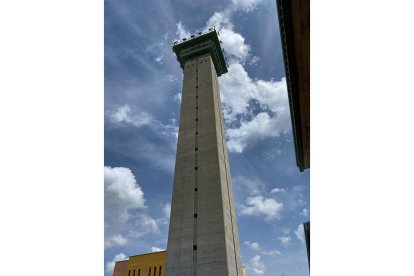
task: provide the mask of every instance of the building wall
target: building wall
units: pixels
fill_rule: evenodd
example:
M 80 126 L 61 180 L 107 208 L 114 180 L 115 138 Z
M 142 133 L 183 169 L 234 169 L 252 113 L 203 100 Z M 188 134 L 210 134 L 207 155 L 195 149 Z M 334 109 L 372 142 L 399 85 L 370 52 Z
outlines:
M 130 255 L 129 260 L 116 262 L 114 267 L 113 276 L 165 276 L 165 268 L 167 252 L 163 251 L 161 252 L 157 252 L 139 255 L 131 256 Z M 242 272 L 241 276 L 246 276 L 246 270 L 244 266 L 242 266 Z
M 116 262 L 115 265 L 113 273 L 113 276 L 125 276 L 127 274 L 128 266 L 128 261 L 118 261 L 120 262 Z
M 168 244 L 167 270 L 169 276 L 181 275 L 216 276 L 241 276 L 242 272 L 237 225 L 224 130 L 217 76 L 213 62 L 210 55 L 203 55 L 185 63 L 180 119 L 180 125 L 178 141 Z
M 114 269 L 113 276 L 165 276 L 166 251 L 156 252 L 152 253 L 133 256 L 130 256 L 128 261 L 117 262 Z

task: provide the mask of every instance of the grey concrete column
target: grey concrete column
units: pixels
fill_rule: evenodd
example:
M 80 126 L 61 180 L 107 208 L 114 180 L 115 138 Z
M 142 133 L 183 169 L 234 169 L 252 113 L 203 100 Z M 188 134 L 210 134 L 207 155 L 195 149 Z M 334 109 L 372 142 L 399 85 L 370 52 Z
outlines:
M 226 145 L 217 74 L 213 60 L 209 53 L 205 53 L 185 61 L 183 66 L 184 76 L 175 172 L 167 252 L 166 276 L 182 275 L 216 276 L 225 275 L 242 275 L 242 268 L 239 242 L 230 171 Z

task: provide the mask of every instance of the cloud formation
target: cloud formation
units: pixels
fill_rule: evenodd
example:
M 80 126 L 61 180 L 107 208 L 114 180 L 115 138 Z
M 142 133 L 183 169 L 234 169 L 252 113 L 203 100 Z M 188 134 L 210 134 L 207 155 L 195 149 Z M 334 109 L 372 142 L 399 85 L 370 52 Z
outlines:
M 289 245 L 291 241 L 291 237 L 289 236 L 280 236 L 282 237 L 278 237 L 278 239 L 284 246 L 288 246 Z
M 276 188 L 272 189 L 270 193 L 272 194 L 275 193 L 282 193 L 286 192 L 284 188 Z
M 114 235 L 110 237 L 107 239 L 105 239 L 104 246 L 105 249 L 120 246 L 125 246 L 127 243 L 127 239 L 120 234 L 116 235 Z
M 184 38 L 189 38 L 191 34 L 190 33 L 188 30 L 186 30 L 181 21 L 177 23 L 177 28 L 176 35 L 178 36 L 179 40 L 183 39 Z
M 106 265 L 106 272 L 111 274 L 112 275 L 115 265 L 115 263 L 119 261 L 123 261 L 129 259 L 124 253 L 120 253 L 116 255 L 115 255 L 112 261 L 107 262 Z
M 178 138 L 178 127 L 175 119 L 170 119 L 170 124 L 165 124 L 157 120 L 150 114 L 144 111 L 138 111 L 135 109 L 131 108 L 128 104 L 124 104 L 112 110 L 106 112 L 106 116 L 111 123 L 115 125 L 131 125 L 138 128 L 145 126 L 151 127 L 154 131 L 154 133 L 159 133 L 164 136 Z
M 151 252 L 158 252 L 166 250 L 165 249 L 153 246 L 151 248 Z
M 152 217 L 148 215 L 143 213 L 139 213 L 134 216 L 133 219 L 131 217 L 131 226 L 129 232 L 130 235 L 135 238 L 141 237 L 148 234 L 152 233 L 153 234 L 159 234 L 161 233 L 160 228 L 156 220 Z
M 135 237 L 140 237 L 149 233 L 160 233 L 159 227 L 155 219 L 143 212 L 147 208 L 143 192 L 135 177 L 129 168 L 104 166 L 104 189 L 105 211 L 104 215 L 105 225 L 105 236 L 104 247 L 107 249 L 118 246 L 126 246 L 131 236 Z M 120 233 L 128 233 L 125 235 Z
M 131 107 L 129 105 L 125 104 L 125 105 L 120 106 L 113 111 L 108 112 L 108 116 L 111 122 L 116 123 L 126 123 L 132 125 L 136 127 L 140 127 L 145 125 L 149 125 L 154 120 L 152 116 L 149 114 L 145 112 L 141 112 L 137 113 L 132 111 Z
M 221 97 L 223 108 L 223 114 L 227 127 L 228 151 L 236 153 L 242 153 L 245 148 L 250 144 L 263 139 L 271 137 L 277 137 L 282 134 L 285 134 L 291 131 L 290 115 L 287 94 L 286 81 L 284 77 L 279 81 L 270 80 L 270 81 L 257 79 L 253 80 L 249 76 L 244 67 L 246 60 L 251 67 L 260 61 L 260 57 L 251 55 L 251 46 L 245 42 L 245 38 L 234 30 L 234 26 L 231 21 L 231 17 L 235 11 L 240 10 L 247 12 L 251 11 L 262 1 L 258 0 L 232 0 L 232 4 L 224 10 L 219 12 L 215 12 L 209 19 L 206 24 L 205 30 L 214 26 L 219 32 L 222 45 L 225 50 L 225 55 L 229 60 L 230 67 L 228 73 L 222 76 L 220 82 Z M 177 25 L 177 34 L 180 38 L 191 36 L 180 21 Z M 260 105 L 261 112 L 253 112 L 256 102 Z M 231 125 L 236 121 L 236 126 Z
M 281 255 L 281 252 L 277 250 L 266 250 L 262 248 L 258 242 L 254 242 L 246 241 L 243 243 L 248 246 L 251 249 L 257 252 L 258 252 L 263 255 L 270 255 L 268 256 L 277 255 Z
M 306 208 L 305 208 L 301 211 L 300 215 L 304 217 L 308 217 L 309 215 L 309 210 Z
M 114 208 L 120 209 L 124 211 L 131 208 L 146 208 L 145 203 L 144 194 L 140 186 L 136 181 L 135 177 L 132 173 L 130 169 L 122 167 L 115 167 L 105 166 L 104 171 L 105 202 L 113 205 Z
M 266 267 L 262 260 L 261 262 L 261 257 L 260 255 L 256 255 L 250 260 L 250 264 L 249 269 L 253 271 L 255 273 L 259 275 L 264 275 L 266 268 Z
M 286 84 L 285 78 L 279 81 L 252 80 L 248 75 L 243 66 L 239 63 L 230 65 L 229 72 L 221 77 L 220 86 L 221 96 L 223 107 L 223 115 L 228 125 L 235 121 L 241 115 L 249 114 L 248 119 L 241 119 L 240 124 L 236 127 L 227 128 L 228 148 L 230 152 L 241 153 L 248 144 L 260 140 L 270 137 L 277 137 L 282 134 L 286 134 L 291 131 L 290 113 L 289 109 Z M 258 103 L 262 111 L 252 115 L 252 110 L 254 103 Z
M 295 231 L 296 236 L 298 239 L 299 240 L 303 243 L 305 242 L 304 230 L 303 225 L 304 224 L 299 224 L 296 230 Z
M 232 3 L 236 9 L 241 9 L 245 11 L 245 12 L 249 12 L 255 9 L 256 7 L 262 0 L 231 0 Z
M 283 204 L 278 202 L 272 198 L 266 198 L 262 196 L 256 196 L 252 197 L 248 197 L 246 200 L 246 205 L 242 205 L 240 212 L 241 215 L 264 216 L 265 220 L 269 221 L 273 219 L 278 218 L 283 207 Z

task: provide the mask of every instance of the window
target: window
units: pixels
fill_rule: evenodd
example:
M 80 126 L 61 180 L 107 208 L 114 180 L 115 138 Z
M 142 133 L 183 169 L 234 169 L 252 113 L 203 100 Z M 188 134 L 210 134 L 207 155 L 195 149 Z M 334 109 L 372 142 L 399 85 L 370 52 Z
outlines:
M 194 218 L 197 218 L 197 213 L 195 213 L 194 216 Z
M 133 271 L 133 276 L 135 276 L 135 268 Z
M 149 272 L 148 276 L 151 276 L 151 267 L 149 268 Z
M 154 267 L 154 274 L 152 275 L 156 276 L 156 267 Z
M 130 276 L 130 271 L 131 273 L 130 269 L 128 272 L 128 276 Z
M 140 276 L 140 268 L 138 271 L 138 276 Z
M 198 135 L 198 132 L 195 132 L 195 135 Z
M 195 151 L 198 151 L 198 148 L 196 146 Z
M 195 188 L 194 191 L 198 191 L 198 188 Z
M 199 167 L 195 166 L 195 170 L 199 169 L 197 168 Z
M 197 245 L 193 245 L 193 250 L 197 250 Z
M 159 276 L 161 276 L 162 268 L 162 266 L 160 266 L 159 269 Z

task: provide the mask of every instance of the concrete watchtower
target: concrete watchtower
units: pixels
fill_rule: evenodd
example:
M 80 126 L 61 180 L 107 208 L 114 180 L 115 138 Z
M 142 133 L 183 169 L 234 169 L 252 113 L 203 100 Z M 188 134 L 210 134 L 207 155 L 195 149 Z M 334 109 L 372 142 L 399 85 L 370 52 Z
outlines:
M 229 165 L 222 114 L 218 81 L 217 77 L 227 72 L 227 67 L 216 29 L 210 30 L 174 44 L 173 49 L 184 73 L 178 141 L 169 231 L 167 250 L 166 276 L 184 275 L 201 276 L 242 275 L 242 268 L 238 233 Z

